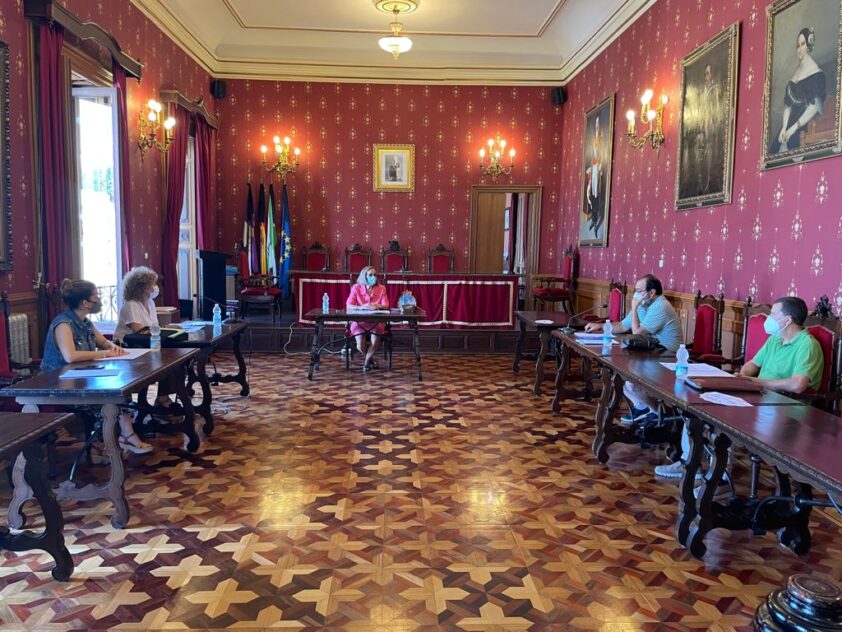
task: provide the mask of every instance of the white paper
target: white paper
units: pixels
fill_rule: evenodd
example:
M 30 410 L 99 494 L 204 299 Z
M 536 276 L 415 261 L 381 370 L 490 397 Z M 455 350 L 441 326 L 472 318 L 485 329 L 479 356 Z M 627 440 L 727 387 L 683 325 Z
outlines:
M 722 370 L 714 366 L 701 363 L 688 364 L 688 377 L 733 377 L 733 375 Z M 660 364 L 669 370 L 675 372 L 676 363 L 661 362 Z
M 574 337 L 580 340 L 602 340 L 603 334 L 602 332 L 592 332 L 594 333 L 586 332 L 575 332 Z
M 201 328 L 205 326 L 212 326 L 214 322 L 210 321 L 206 321 L 199 320 L 195 321 L 186 321 L 178 323 L 179 326 L 184 329 L 193 328 Z
M 597 339 L 580 339 L 576 341 L 579 343 L 588 346 L 600 346 L 604 344 L 601 338 Z M 612 340 L 610 345 L 619 345 L 620 343 L 616 340 Z
M 101 361 L 107 362 L 133 360 L 149 352 L 151 350 L 147 348 L 128 348 L 124 349 L 125 355 L 102 358 Z
M 79 369 L 71 369 L 60 375 L 60 379 L 69 379 L 93 377 L 106 377 L 119 375 L 121 371 L 118 369 L 89 369 L 81 368 Z
M 712 391 L 703 393 L 699 396 L 704 400 L 714 404 L 738 407 L 752 407 L 752 404 L 741 398 L 720 392 Z
M 347 312 L 352 313 L 357 313 L 380 314 L 389 314 L 390 310 L 386 309 L 376 310 L 369 309 L 357 306 L 347 306 Z

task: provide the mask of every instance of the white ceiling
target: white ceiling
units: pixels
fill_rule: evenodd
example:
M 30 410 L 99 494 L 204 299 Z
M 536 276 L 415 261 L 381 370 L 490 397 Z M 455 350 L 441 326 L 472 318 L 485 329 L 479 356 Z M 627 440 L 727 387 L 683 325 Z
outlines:
M 215 77 L 324 81 L 530 85 L 559 85 L 567 82 L 656 0 L 421 0 L 418 10 L 400 17 L 406 35 L 412 38 L 415 46 L 396 61 L 377 46 L 378 38 L 388 34 L 392 16 L 378 11 L 371 0 L 137 0 L 133 3 Z

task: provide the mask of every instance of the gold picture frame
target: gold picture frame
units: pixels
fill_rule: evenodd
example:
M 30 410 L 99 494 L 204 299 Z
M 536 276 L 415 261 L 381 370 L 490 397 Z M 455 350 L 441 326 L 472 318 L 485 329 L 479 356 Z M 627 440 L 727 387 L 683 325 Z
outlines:
M 611 180 L 613 156 L 614 114 L 614 94 L 612 93 L 586 112 L 584 118 L 583 147 L 583 161 L 581 171 L 579 229 L 578 242 L 581 247 L 606 247 L 608 243 L 611 193 Z
M 684 57 L 681 62 L 681 96 L 675 192 L 676 210 L 683 210 L 731 203 L 732 194 L 740 30 L 740 23 L 734 23 Z
M 761 169 L 769 169 L 836 156 L 842 153 L 842 44 L 842 2 L 826 0 L 777 0 L 767 6 L 766 56 Z
M 415 168 L 415 149 L 413 144 L 374 144 L 373 159 L 373 175 L 374 191 L 414 192 Z

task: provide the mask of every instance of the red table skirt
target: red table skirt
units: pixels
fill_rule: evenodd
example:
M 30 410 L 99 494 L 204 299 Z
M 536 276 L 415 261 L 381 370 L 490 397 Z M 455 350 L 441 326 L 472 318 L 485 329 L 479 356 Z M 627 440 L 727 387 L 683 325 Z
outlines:
M 412 274 L 411 276 L 387 275 L 386 286 L 391 305 L 396 308 L 399 297 L 405 289 L 411 290 L 419 307 L 425 310 L 427 318 L 419 323 L 419 327 L 446 328 L 486 328 L 501 329 L 514 328 L 513 312 L 516 306 L 518 283 L 518 277 L 511 275 Z M 314 272 L 295 272 L 293 277 L 298 323 L 314 324 L 303 317 L 309 310 L 321 308 L 323 294 L 328 293 L 331 307 L 344 306 L 350 292 L 349 274 Z

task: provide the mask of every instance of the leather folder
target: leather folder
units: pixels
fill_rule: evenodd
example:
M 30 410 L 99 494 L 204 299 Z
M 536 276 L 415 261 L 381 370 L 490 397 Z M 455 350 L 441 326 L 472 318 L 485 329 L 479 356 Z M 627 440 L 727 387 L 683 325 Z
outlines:
M 685 378 L 685 383 L 694 388 L 703 391 L 740 392 L 763 392 L 765 389 L 763 385 L 755 382 L 748 378 L 739 376 L 731 377 L 691 377 Z

